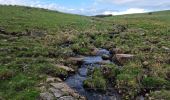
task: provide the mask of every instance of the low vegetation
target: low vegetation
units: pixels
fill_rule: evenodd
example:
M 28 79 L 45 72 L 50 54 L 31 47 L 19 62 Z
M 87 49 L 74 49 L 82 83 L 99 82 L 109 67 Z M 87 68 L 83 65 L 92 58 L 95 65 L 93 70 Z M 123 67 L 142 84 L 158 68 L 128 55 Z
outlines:
M 108 88 L 108 84 L 117 90 L 121 94 L 123 99 L 133 99 L 142 94 L 147 99 L 162 99 L 169 100 L 170 88 L 170 21 L 170 11 L 154 12 L 151 14 L 140 14 L 117 16 L 111 16 L 102 18 L 90 17 L 60 13 L 59 12 L 27 7 L 13 6 L 0 6 L 0 99 L 11 100 L 11 99 L 20 100 L 33 100 L 38 98 L 40 93 L 39 84 L 43 82 L 49 76 L 59 77 L 63 80 L 69 76 L 69 72 L 57 66 L 59 64 L 68 65 L 74 68 L 75 65 L 70 65 L 66 60 L 68 57 L 78 55 L 91 55 L 92 48 L 104 48 L 112 51 L 113 48 L 118 48 L 121 53 L 129 54 L 133 54 L 134 58 L 122 63 L 122 66 L 112 65 L 105 65 L 100 69 L 96 69 L 91 73 L 86 81 L 84 81 L 84 86 L 96 90 L 104 91 Z M 113 56 L 116 55 L 114 51 Z

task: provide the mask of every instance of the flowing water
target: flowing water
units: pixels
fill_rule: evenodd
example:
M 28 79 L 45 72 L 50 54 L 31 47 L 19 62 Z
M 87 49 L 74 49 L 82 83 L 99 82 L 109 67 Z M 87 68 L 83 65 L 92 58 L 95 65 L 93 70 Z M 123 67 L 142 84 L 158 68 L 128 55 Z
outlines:
M 101 68 L 100 67 L 100 64 L 97 63 L 104 61 L 102 58 L 103 53 L 104 54 L 107 55 L 111 56 L 110 55 L 109 51 L 108 51 L 104 49 L 100 49 L 97 54 L 96 56 L 91 56 L 85 57 L 84 62 L 78 70 L 78 72 L 74 75 L 68 78 L 65 82 L 72 88 L 76 90 L 79 94 L 84 96 L 89 100 L 119 100 L 119 95 L 117 94 L 113 88 L 108 89 L 106 93 L 101 93 L 92 91 L 88 91 L 83 88 L 83 81 L 87 79 L 87 76 L 88 70 L 92 70 L 97 67 Z M 112 63 L 111 61 L 110 63 Z

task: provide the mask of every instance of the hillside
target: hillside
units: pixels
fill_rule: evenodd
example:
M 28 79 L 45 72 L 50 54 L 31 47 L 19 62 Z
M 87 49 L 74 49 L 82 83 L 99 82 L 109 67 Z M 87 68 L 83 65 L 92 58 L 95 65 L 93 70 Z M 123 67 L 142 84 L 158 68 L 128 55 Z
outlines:
M 100 26 L 101 22 L 95 22 L 90 18 L 84 16 L 67 14 L 55 11 L 51 11 L 44 9 L 40 9 L 27 7 L 17 6 L 2 6 L 1 4 L 0 14 L 1 12 L 0 21 L 0 25 L 3 27 L 8 31 L 14 32 L 18 32 L 25 31 L 25 29 L 31 30 L 34 29 L 40 29 L 45 30 L 51 32 L 64 31 L 64 29 L 72 29 L 72 28 L 79 31 L 84 31 L 91 28 L 95 25 L 99 25 L 98 26 L 94 28 L 101 29 L 104 25 L 101 28 Z M 96 24 L 97 23 L 99 24 Z
M 101 69 L 96 69 L 89 73 L 88 78 L 84 83 L 84 86 L 95 90 L 99 88 L 102 91 L 107 91 L 106 87 L 110 86 L 118 91 L 122 99 L 133 99 L 141 95 L 147 99 L 161 99 L 170 100 L 170 11 L 154 12 L 150 14 L 139 14 L 116 16 L 102 18 L 90 17 L 62 13 L 60 12 L 43 9 L 17 6 L 0 6 L 0 7 L 0 99 L 5 100 L 30 100 L 39 99 L 41 93 L 47 90 L 43 88 L 49 87 L 47 79 L 50 77 L 62 79 L 63 82 L 70 76 L 77 72 L 78 68 L 80 67 L 80 63 L 76 63 L 73 61 L 67 60 L 71 57 L 82 56 L 95 56 L 94 51 L 99 48 L 102 48 L 110 51 L 111 55 L 103 55 L 103 58 L 114 62 L 115 64 L 111 63 L 103 64 Z M 74 70 L 74 73 L 67 69 L 70 68 Z M 119 54 L 125 54 L 123 56 Z

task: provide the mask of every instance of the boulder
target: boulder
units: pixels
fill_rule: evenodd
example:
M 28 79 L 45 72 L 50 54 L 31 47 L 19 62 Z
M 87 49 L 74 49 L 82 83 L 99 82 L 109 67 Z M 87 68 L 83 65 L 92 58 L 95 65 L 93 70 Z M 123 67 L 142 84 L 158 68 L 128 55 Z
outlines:
M 107 60 L 110 59 L 110 56 L 105 54 L 103 54 L 102 57 L 103 60 Z
M 39 100 L 54 100 L 54 98 L 52 94 L 48 92 L 43 92 L 45 93 L 40 93 L 40 97 Z
M 75 65 L 83 63 L 83 62 L 85 58 L 84 56 L 79 56 L 77 57 L 71 57 L 67 59 L 67 62 L 73 64 L 71 65 Z
M 71 68 L 67 66 L 61 65 L 56 65 L 57 67 L 65 70 L 68 72 L 75 72 L 74 69 Z
M 103 61 L 96 63 L 102 65 L 110 64 L 111 63 L 110 60 L 103 60 Z
M 115 54 L 122 54 L 123 52 L 124 51 L 119 48 L 113 48 L 109 50 L 112 52 L 110 53 Z
M 53 88 L 50 88 L 49 91 L 53 93 L 56 98 L 58 98 L 64 95 L 64 94 L 61 90 Z
M 165 51 L 170 51 L 170 48 L 163 46 L 162 45 L 162 49 L 167 50 Z
M 66 84 L 61 82 L 62 83 L 50 83 L 51 86 L 57 89 L 61 89 L 65 87 L 67 87 L 67 85 Z
M 148 66 L 149 64 L 149 62 L 145 61 L 141 64 L 143 64 L 143 66 Z
M 62 81 L 60 78 L 48 77 L 46 80 L 47 83 L 59 82 L 63 82 Z
M 131 60 L 134 58 L 134 55 L 130 54 L 115 54 L 115 57 L 114 55 L 113 60 L 120 64 L 124 64 L 126 61 Z
M 66 99 L 66 98 L 62 99 L 63 97 L 61 96 L 68 96 L 74 98 L 73 100 L 77 99 L 75 100 L 79 99 L 77 100 L 85 100 L 85 97 L 79 95 L 76 91 L 69 87 L 66 83 L 62 82 L 58 83 L 50 83 L 51 86 L 50 91 L 51 92 L 55 95 L 56 98 L 61 97 L 58 99 L 64 100 L 68 100 L 67 99 L 69 100 L 68 98 Z
M 92 51 L 91 54 L 93 56 L 97 55 L 99 51 L 99 49 L 98 48 L 94 48 L 90 51 Z
M 57 100 L 76 100 L 71 96 L 62 96 L 64 97 L 61 97 Z

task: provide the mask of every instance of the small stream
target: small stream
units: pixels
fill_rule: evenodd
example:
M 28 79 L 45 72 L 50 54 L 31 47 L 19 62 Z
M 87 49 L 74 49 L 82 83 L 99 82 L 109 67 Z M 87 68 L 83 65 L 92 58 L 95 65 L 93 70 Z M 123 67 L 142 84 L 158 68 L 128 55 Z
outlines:
M 80 67 L 78 70 L 78 71 L 75 75 L 71 76 L 65 81 L 69 86 L 75 90 L 81 95 L 85 96 L 88 100 L 96 100 L 94 99 L 99 100 L 120 100 L 119 96 L 113 88 L 109 88 L 106 93 L 101 93 L 92 91 L 88 91 L 83 88 L 83 81 L 87 79 L 87 76 L 88 70 L 92 70 L 96 67 L 99 67 L 99 69 L 101 65 L 97 63 L 104 61 L 102 58 L 102 56 L 103 54 L 111 56 L 110 52 L 104 49 L 100 49 L 97 53 L 97 55 L 95 56 L 91 56 L 85 57 L 84 62 Z M 112 63 L 114 62 L 109 62 Z

